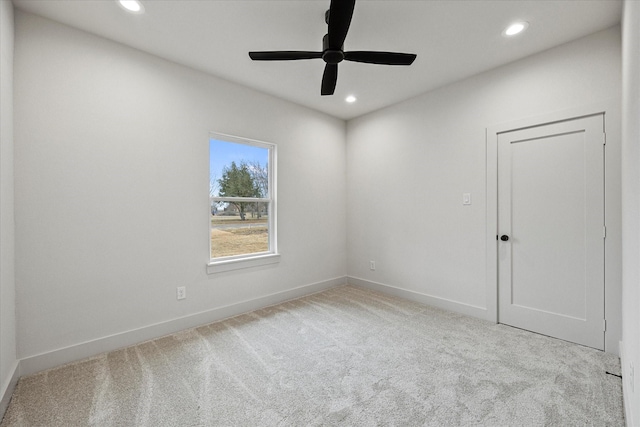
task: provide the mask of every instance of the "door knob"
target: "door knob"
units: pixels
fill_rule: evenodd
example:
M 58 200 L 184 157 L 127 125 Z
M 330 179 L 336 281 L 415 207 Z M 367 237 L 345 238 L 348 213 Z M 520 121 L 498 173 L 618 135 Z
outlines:
M 509 236 L 507 235 L 502 235 L 500 238 L 501 240 L 505 242 L 509 240 Z

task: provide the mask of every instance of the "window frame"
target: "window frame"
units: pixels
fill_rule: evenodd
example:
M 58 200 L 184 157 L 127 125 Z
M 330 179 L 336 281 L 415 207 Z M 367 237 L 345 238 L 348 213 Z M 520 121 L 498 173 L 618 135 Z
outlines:
M 273 143 L 215 132 L 210 132 L 209 141 L 213 139 L 226 142 L 246 145 L 268 149 L 267 172 L 268 178 L 268 192 L 267 197 L 260 198 L 252 197 L 209 197 L 209 239 L 209 261 L 207 265 L 207 273 L 210 274 L 271 264 L 279 262 L 280 256 L 277 250 L 277 207 L 276 202 L 277 186 L 276 179 L 277 145 Z M 221 257 L 211 258 L 211 201 L 231 201 L 253 203 L 266 203 L 268 207 L 268 219 L 267 223 L 268 231 L 268 243 L 269 247 L 267 251 Z M 211 148 L 209 148 L 209 159 L 211 159 Z M 209 178 L 212 172 L 209 168 Z

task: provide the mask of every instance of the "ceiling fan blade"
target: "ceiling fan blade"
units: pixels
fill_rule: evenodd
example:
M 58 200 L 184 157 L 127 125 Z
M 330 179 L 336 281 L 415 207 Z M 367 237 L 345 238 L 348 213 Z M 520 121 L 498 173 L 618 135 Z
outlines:
M 337 64 L 331 64 L 327 63 L 324 70 L 321 88 L 321 95 L 333 95 L 334 93 L 337 80 L 338 66 Z
M 355 0 L 331 0 L 329 12 L 328 31 L 328 39 L 329 49 L 341 50 L 349 28 L 353 13 L 355 4 Z
M 356 62 L 389 65 L 411 65 L 416 58 L 416 54 L 412 54 L 393 52 L 365 51 L 353 51 L 344 53 L 344 60 Z
M 322 52 L 300 51 L 259 51 L 257 52 L 249 52 L 249 55 L 252 60 L 269 61 L 297 60 L 309 59 L 322 58 Z

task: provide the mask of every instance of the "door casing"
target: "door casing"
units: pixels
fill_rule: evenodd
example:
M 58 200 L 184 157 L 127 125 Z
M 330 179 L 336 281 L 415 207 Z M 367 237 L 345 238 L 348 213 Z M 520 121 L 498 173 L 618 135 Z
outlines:
M 498 169 L 497 164 L 498 156 L 497 135 L 500 133 L 600 114 L 604 114 L 607 139 L 605 154 L 605 222 L 607 229 L 607 237 L 605 241 L 605 317 L 606 321 L 605 342 L 605 351 L 618 355 L 621 336 L 621 191 L 620 164 L 620 110 L 619 99 L 613 98 L 596 104 L 588 105 L 508 122 L 493 125 L 486 127 L 486 160 L 486 278 L 486 319 L 498 323 L 498 243 L 495 238 L 498 233 Z

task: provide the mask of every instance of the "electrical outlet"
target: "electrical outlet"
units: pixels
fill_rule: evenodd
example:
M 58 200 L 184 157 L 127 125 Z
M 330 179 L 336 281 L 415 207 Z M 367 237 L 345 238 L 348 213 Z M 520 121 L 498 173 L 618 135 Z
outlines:
M 180 286 L 182 287 L 177 287 L 176 292 L 177 300 L 181 300 L 186 298 L 186 287 L 184 286 Z
M 376 268 L 375 261 L 370 261 L 370 270 L 375 271 Z

